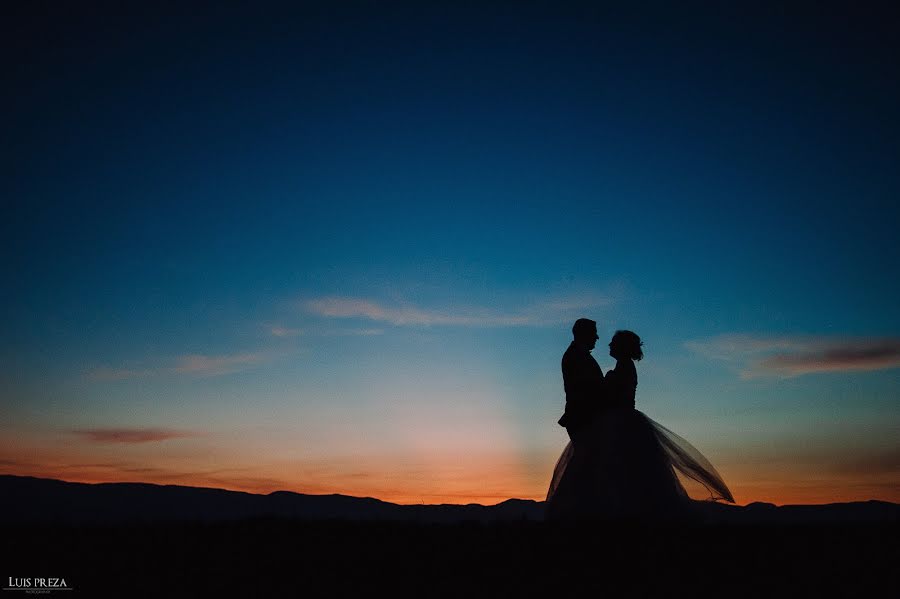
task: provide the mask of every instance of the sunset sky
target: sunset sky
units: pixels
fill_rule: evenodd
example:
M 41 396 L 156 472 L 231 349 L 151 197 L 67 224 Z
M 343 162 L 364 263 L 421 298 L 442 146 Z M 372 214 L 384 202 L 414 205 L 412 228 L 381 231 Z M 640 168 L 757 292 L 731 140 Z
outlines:
M 322 2 L 279 11 L 120 15 L 59 11 L 2 18 L 4 96 L 0 415 L 0 472 L 79 481 L 127 481 L 370 496 L 401 503 L 496 503 L 510 497 L 543 499 L 567 433 L 556 424 L 565 403 L 559 363 L 577 317 L 597 319 L 601 339 L 594 354 L 605 371 L 615 363 L 603 350 L 616 329 L 634 329 L 645 341 L 637 408 L 693 443 L 717 467 L 739 502 L 808 503 L 872 499 L 900 501 L 900 84 L 895 16 L 827 10 L 679 11 L 648 6 L 631 12 L 556 3 L 428 3 L 429 9 L 389 3 Z

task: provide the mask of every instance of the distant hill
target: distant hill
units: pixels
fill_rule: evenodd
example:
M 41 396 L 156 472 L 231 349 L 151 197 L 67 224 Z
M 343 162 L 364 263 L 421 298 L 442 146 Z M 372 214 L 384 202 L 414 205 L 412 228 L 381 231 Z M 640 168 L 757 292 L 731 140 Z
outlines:
M 163 521 L 216 521 L 271 517 L 313 520 L 368 520 L 449 523 L 468 521 L 543 520 L 543 503 L 527 500 L 511 499 L 493 506 L 471 505 L 399 505 L 371 498 L 361 498 L 342 495 L 310 495 L 284 491 L 278 491 L 265 495 L 211 488 L 141 483 L 77 483 L 31 477 L 0 475 L 0 523 L 6 524 L 50 522 L 88 524 Z
M 37 523 L 104 524 L 132 522 L 183 521 L 219 521 L 261 518 L 282 518 L 310 520 L 393 521 L 432 523 L 543 521 L 544 503 L 530 500 L 511 499 L 495 505 L 399 505 L 370 498 L 360 498 L 342 495 L 310 495 L 279 491 L 264 495 L 218 489 L 141 483 L 77 483 L 41 478 L 0 475 L 0 523 L 5 525 Z M 900 505 L 882 501 L 868 501 L 838 504 L 777 506 L 761 503 L 739 506 L 697 502 L 703 519 L 706 523 L 748 524 L 875 523 L 900 522 Z

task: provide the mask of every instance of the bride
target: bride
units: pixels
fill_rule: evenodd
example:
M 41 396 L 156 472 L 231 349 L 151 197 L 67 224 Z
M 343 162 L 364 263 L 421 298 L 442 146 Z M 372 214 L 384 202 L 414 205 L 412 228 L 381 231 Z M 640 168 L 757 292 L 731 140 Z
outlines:
M 605 375 L 602 402 L 579 437 L 577 450 L 570 441 L 556 464 L 547 497 L 546 507 L 548 520 L 627 518 L 673 520 L 684 518 L 691 513 L 693 502 L 676 473 L 703 486 L 708 494 L 708 499 L 734 502 L 733 496 L 713 466 L 689 443 L 635 409 L 637 375 L 634 361 L 643 359 L 642 342 L 632 331 L 617 331 L 609 344 L 611 356 L 617 360 L 616 367 Z

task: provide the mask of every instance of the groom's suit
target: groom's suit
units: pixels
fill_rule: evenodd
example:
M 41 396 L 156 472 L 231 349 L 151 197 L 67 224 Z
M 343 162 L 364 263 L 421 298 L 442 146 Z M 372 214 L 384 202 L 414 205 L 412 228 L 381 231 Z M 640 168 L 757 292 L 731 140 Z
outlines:
M 590 419 L 602 400 L 604 378 L 602 370 L 588 350 L 572 342 L 564 354 L 561 363 L 566 398 L 565 411 L 558 423 L 566 428 L 571 437 L 583 428 Z

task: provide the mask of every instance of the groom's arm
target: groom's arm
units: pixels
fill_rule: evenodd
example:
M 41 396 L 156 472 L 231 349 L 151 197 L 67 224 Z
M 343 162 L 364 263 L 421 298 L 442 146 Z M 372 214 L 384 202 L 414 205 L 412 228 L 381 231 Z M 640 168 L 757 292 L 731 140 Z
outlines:
M 568 356 L 563 362 L 563 375 L 566 394 L 566 412 L 568 421 L 576 425 L 583 423 L 584 419 L 590 412 L 596 399 L 598 373 L 602 383 L 602 374 L 592 357 L 588 354 L 580 355 L 576 354 Z

